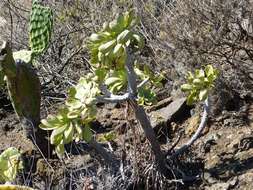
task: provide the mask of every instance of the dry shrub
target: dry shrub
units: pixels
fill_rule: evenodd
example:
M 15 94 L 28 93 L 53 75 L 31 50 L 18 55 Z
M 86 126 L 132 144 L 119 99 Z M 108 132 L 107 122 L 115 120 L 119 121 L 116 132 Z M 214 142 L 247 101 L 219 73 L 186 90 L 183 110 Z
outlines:
M 225 0 L 226 1 L 216 0 L 211 1 L 207 0 L 179 0 L 175 2 L 169 14 L 165 14 L 164 17 L 165 29 L 167 40 L 172 42 L 175 46 L 175 53 L 174 57 L 188 68 L 199 67 L 204 64 L 212 64 L 219 68 L 221 72 L 221 76 L 216 89 L 220 101 L 220 105 L 217 105 L 221 112 L 222 106 L 226 106 L 227 102 L 236 98 L 242 99 L 252 98 L 253 80 L 253 43 L 253 17 L 252 13 L 253 1 Z

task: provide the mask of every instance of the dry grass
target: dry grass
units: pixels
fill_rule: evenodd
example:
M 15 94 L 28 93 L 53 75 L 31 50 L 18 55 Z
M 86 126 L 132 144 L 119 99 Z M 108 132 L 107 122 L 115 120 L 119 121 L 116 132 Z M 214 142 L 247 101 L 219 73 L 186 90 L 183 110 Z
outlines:
M 216 94 L 220 102 L 219 111 L 227 107 L 224 99 L 228 93 L 232 100 L 238 93 L 240 98 L 252 97 L 253 82 L 253 46 L 252 22 L 245 25 L 247 19 L 252 20 L 252 1 L 228 0 L 224 1 L 218 0 L 211 1 L 205 0 L 180 0 L 176 1 L 160 0 L 129 0 L 125 1 L 119 0 L 75 0 L 71 1 L 47 1 L 47 5 L 54 9 L 54 35 L 50 46 L 46 53 L 36 61 L 43 89 L 43 109 L 45 115 L 62 103 L 66 97 L 66 91 L 69 86 L 75 84 L 77 80 L 89 70 L 89 58 L 85 44 L 86 39 L 91 33 L 100 29 L 103 23 L 114 17 L 116 13 L 124 11 L 131 7 L 135 8 L 141 19 L 141 23 L 137 30 L 145 37 L 146 45 L 138 58 L 138 62 L 149 65 L 157 72 L 166 71 L 167 82 L 164 89 L 160 91 L 161 97 L 176 96 L 181 95 L 179 88 L 183 81 L 186 71 L 207 64 L 216 65 L 221 71 L 221 76 L 217 86 Z M 124 171 L 113 175 L 109 169 L 103 167 L 94 159 L 94 166 L 80 170 L 76 168 L 68 168 L 62 163 L 64 170 L 64 179 L 58 184 L 65 184 L 64 188 L 80 189 L 83 185 L 88 189 L 92 187 L 99 189 L 124 189 L 133 187 L 138 184 L 148 188 L 164 189 L 169 187 L 173 188 L 181 182 L 176 180 L 176 176 L 170 180 L 164 179 L 157 171 L 153 163 L 153 158 L 147 143 L 139 140 L 133 141 L 126 154 Z M 2 0 L 0 4 L 0 24 L 1 33 L 0 39 L 9 39 L 16 50 L 28 48 L 28 35 L 27 31 L 30 6 L 31 1 L 14 1 Z M 34 180 L 49 181 L 43 185 L 49 187 L 51 179 L 36 179 L 37 175 Z M 7 23 L 3 31 L 1 26 L 7 19 Z M 141 136 L 137 130 L 135 136 Z M 130 131 L 125 135 L 130 135 Z M 242 29 L 240 26 L 247 27 Z

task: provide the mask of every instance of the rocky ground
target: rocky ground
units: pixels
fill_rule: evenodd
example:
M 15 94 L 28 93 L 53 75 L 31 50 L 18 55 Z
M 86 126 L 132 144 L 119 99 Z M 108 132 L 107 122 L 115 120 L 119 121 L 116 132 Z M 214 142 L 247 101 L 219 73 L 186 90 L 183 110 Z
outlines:
M 178 166 L 185 175 L 195 178 L 184 185 L 178 185 L 179 189 L 203 189 L 207 190 L 232 189 L 237 189 L 248 190 L 253 189 L 252 183 L 253 171 L 253 101 L 248 101 L 238 110 L 223 111 L 218 117 L 210 117 L 207 128 L 191 149 L 191 150 L 179 159 Z M 44 160 L 39 152 L 35 148 L 25 137 L 16 116 L 11 107 L 7 99 L 1 99 L 2 105 L 0 115 L 1 119 L 0 128 L 1 141 L 0 148 L 1 152 L 9 146 L 19 147 L 23 152 L 25 167 L 19 176 L 18 181 L 23 184 L 28 184 L 39 189 L 64 189 L 71 186 L 80 190 L 83 185 L 86 189 L 99 188 L 99 181 L 102 175 L 107 175 L 104 167 L 100 164 L 99 159 L 95 153 L 90 152 L 89 147 L 85 145 L 81 147 L 75 144 L 71 145 L 71 152 L 67 153 L 67 158 L 61 161 L 56 158 Z M 164 149 L 168 149 L 177 138 L 181 135 L 181 137 L 177 147 L 187 141 L 196 130 L 201 116 L 201 109 L 186 107 L 184 98 L 168 98 L 159 102 L 157 106 L 147 108 L 157 135 Z M 98 118 L 93 127 L 98 135 L 110 131 L 114 131 L 118 137 L 110 142 L 111 150 L 118 153 L 119 156 L 122 151 L 122 143 L 125 144 L 125 151 L 131 154 L 133 153 L 130 145 L 132 136 L 136 135 L 129 127 L 129 121 L 136 127 L 138 131 L 138 125 L 129 114 L 126 118 L 125 113 L 126 109 L 124 105 L 111 104 L 106 106 L 101 106 L 98 114 Z M 149 148 L 145 140 L 137 138 L 138 140 L 134 144 L 138 149 L 141 145 Z M 108 181 L 104 180 L 102 189 L 106 189 L 106 183 L 111 183 L 109 178 Z M 135 158 L 135 154 L 127 156 L 129 157 Z M 141 136 L 141 131 L 136 132 Z M 157 115 L 161 118 L 157 121 Z M 104 146 L 110 149 L 106 143 Z
M 8 98 L 6 90 L 0 89 L 0 153 L 5 149 L 11 146 L 19 148 L 23 153 L 24 169 L 19 173 L 16 183 L 31 186 L 37 189 L 75 189 L 79 190 L 106 189 L 159 189 L 176 189 L 227 190 L 231 189 L 248 190 L 253 189 L 253 72 L 252 43 L 253 35 L 252 24 L 252 9 L 253 1 L 225 0 L 204 1 L 190 0 L 169 1 L 165 0 L 139 0 L 113 1 L 105 0 L 81 0 L 77 1 L 42 1 L 48 6 L 53 8 L 55 17 L 53 38 L 48 51 L 36 61 L 36 66 L 42 85 L 42 118 L 46 117 L 49 113 L 53 114 L 65 100 L 67 89 L 89 70 L 89 56 L 86 48 L 78 50 L 85 42 L 88 36 L 95 31 L 99 31 L 104 22 L 113 19 L 116 13 L 124 11 L 131 7 L 136 10 L 141 19 L 140 25 L 136 30 L 145 37 L 145 47 L 137 57 L 139 63 L 148 65 L 157 73 L 164 72 L 165 78 L 163 89 L 158 89 L 158 104 L 149 107 L 145 107 L 163 150 L 168 150 L 178 141 L 176 148 L 187 142 L 196 130 L 200 121 L 202 112 L 202 105 L 198 104 L 192 107 L 186 106 L 184 96 L 179 87 L 185 82 L 185 74 L 189 71 L 207 64 L 215 66 L 220 72 L 215 88 L 210 97 L 212 107 L 207 126 L 202 135 L 195 143 L 188 152 L 169 164 L 175 174 L 171 179 L 165 179 L 159 176 L 153 163 L 154 159 L 150 147 L 132 113 L 127 104 L 120 105 L 116 104 L 99 105 L 97 120 L 93 123 L 92 128 L 97 138 L 107 150 L 115 153 L 124 163 L 124 167 L 121 172 L 113 175 L 98 155 L 86 143 L 73 143 L 67 146 L 64 159 L 53 158 L 45 159 L 32 143 L 25 138 L 20 124 Z M 12 41 L 13 49 L 18 50 L 28 48 L 28 29 L 31 0 L 6 1 L 2 0 L 0 5 L 0 39 L 8 39 Z M 112 132 L 117 136 L 108 142 L 101 140 L 104 133 Z

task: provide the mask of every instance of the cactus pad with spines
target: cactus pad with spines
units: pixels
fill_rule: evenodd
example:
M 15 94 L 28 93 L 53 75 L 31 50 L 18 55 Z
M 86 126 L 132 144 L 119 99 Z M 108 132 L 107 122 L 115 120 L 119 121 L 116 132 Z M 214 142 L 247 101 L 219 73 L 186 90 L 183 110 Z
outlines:
M 9 94 L 11 98 L 12 104 L 25 130 L 27 137 L 28 137 L 37 144 L 43 153 L 47 154 L 47 142 L 45 138 L 46 134 L 38 126 L 40 122 L 40 111 L 41 93 L 40 82 L 38 77 L 35 71 L 32 66 L 26 63 L 22 60 L 14 60 L 12 51 L 8 44 L 6 41 L 0 49 L 0 65 L 6 78 Z
M 48 47 L 51 36 L 53 23 L 53 14 L 51 9 L 47 7 L 45 7 L 39 4 L 38 1 L 33 1 L 31 14 L 30 17 L 30 26 L 29 30 L 30 34 L 30 45 L 33 55 L 38 55 L 40 54 Z
M 0 64 L 4 73 L 6 77 L 7 85 L 8 89 L 12 102 L 14 108 L 22 123 L 23 118 L 28 121 L 34 125 L 38 125 L 40 121 L 40 102 L 41 98 L 40 91 L 41 93 L 40 86 L 40 82 L 38 77 L 36 73 L 33 69 L 32 66 L 26 63 L 22 60 L 17 60 L 15 61 L 12 55 L 12 52 L 8 44 L 9 43 L 4 43 L 0 50 Z

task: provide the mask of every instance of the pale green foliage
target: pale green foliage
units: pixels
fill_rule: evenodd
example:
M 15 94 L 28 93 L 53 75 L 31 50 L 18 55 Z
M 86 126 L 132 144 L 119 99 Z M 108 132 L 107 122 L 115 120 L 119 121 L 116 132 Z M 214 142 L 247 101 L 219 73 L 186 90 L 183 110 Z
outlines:
M 139 89 L 138 92 L 138 104 L 143 105 L 151 105 L 156 102 L 156 95 L 151 89 L 146 87 L 143 87 Z
M 85 78 L 80 78 L 79 83 L 74 87 L 69 90 L 69 96 L 67 100 L 64 108 L 60 110 L 56 116 L 49 115 L 46 119 L 42 120 L 40 127 L 45 130 L 53 130 L 50 139 L 51 144 L 56 145 L 56 152 L 60 157 L 64 152 L 64 144 L 69 143 L 74 140 L 78 141 L 80 140 L 90 141 L 92 137 L 92 133 L 88 124 L 95 119 L 97 110 L 95 104 L 96 98 L 100 93 L 97 82 L 98 78 L 92 74 L 88 74 Z
M 99 88 L 104 85 L 112 92 L 115 93 L 127 88 L 127 74 L 125 68 L 125 64 L 127 55 L 126 48 L 131 46 L 131 49 L 139 49 L 144 46 L 144 42 L 143 38 L 132 30 L 134 26 L 138 23 L 138 17 L 134 14 L 133 10 L 119 15 L 116 19 L 109 23 L 105 23 L 102 31 L 92 34 L 89 39 L 88 44 L 89 51 L 90 51 L 93 74 L 89 73 L 84 77 L 80 79 L 78 84 L 69 90 L 68 98 L 63 109 L 60 110 L 56 116 L 49 115 L 47 119 L 42 120 L 40 127 L 45 130 L 53 130 L 50 138 L 51 144 L 56 145 L 56 152 L 60 157 L 64 152 L 64 144 L 70 143 L 73 140 L 79 141 L 80 140 L 90 141 L 92 137 L 92 133 L 88 124 L 96 118 L 96 97 L 103 95 Z M 155 100 L 155 95 L 151 90 L 150 85 L 159 85 L 162 79 L 162 76 L 156 77 L 146 65 L 143 69 L 141 69 L 136 67 L 137 74 L 141 80 L 149 79 L 150 83 L 149 85 L 146 84 L 139 88 L 139 104 L 149 104 Z M 113 139 L 115 135 L 109 134 L 104 136 L 103 140 Z
M 96 68 L 106 68 L 123 69 L 126 57 L 126 49 L 130 44 L 135 47 L 139 49 L 143 48 L 144 44 L 144 40 L 142 36 L 132 30 L 134 26 L 138 25 L 139 19 L 135 14 L 133 10 L 132 10 L 123 14 L 119 14 L 116 19 L 108 23 L 104 23 L 103 28 L 99 33 L 93 33 L 90 37 L 88 41 L 88 46 L 90 53 L 92 66 Z
M 0 190 L 35 190 L 31 188 L 30 187 L 24 186 L 15 185 L 3 184 L 5 185 L 0 185 Z
M 195 72 L 193 75 L 190 71 L 188 74 L 187 81 L 187 83 L 182 85 L 181 87 L 182 91 L 187 92 L 188 94 L 187 100 L 187 104 L 190 105 L 198 101 L 202 101 L 206 99 L 208 96 L 209 92 L 214 86 L 215 79 L 216 79 L 218 74 L 218 70 L 212 67 L 214 66 L 211 65 L 207 65 L 204 70 L 200 69 L 195 70 Z
M 14 60 L 18 60 L 18 59 L 22 60 L 26 63 L 30 63 L 32 60 L 31 61 L 32 57 L 32 51 L 26 50 L 19 50 L 21 51 L 13 52 L 13 56 Z
M 149 83 L 147 83 L 143 86 L 138 89 L 138 104 L 143 105 L 151 105 L 155 103 L 156 101 L 156 94 L 153 90 L 153 88 L 160 88 L 162 85 L 161 81 L 164 79 L 163 73 L 159 74 L 160 75 L 155 75 L 150 69 L 147 65 L 144 65 L 142 69 L 136 64 L 135 71 L 141 80 L 149 80 Z
M 111 71 L 111 73 L 108 73 L 108 76 L 111 76 L 105 79 L 105 83 L 109 88 L 110 91 L 114 93 L 119 91 L 124 87 L 126 86 L 127 82 L 127 75 L 125 70 L 117 70 L 115 71 Z
M 113 141 L 117 138 L 117 134 L 113 131 L 109 131 L 111 132 L 104 133 L 99 135 L 98 137 L 98 141 L 102 143 Z
M 0 182 L 11 182 L 15 180 L 17 173 L 19 169 L 22 169 L 22 161 L 20 161 L 21 154 L 19 152 L 16 148 L 12 147 L 11 147 L 7 149 L 0 155 Z
M 109 90 L 114 93 L 118 92 L 125 87 L 127 83 L 126 72 L 124 67 L 126 59 L 126 48 L 130 46 L 139 49 L 143 48 L 144 44 L 144 40 L 141 35 L 133 31 L 133 27 L 137 26 L 139 19 L 135 14 L 133 10 L 131 10 L 123 14 L 119 14 L 116 19 L 108 23 L 104 23 L 103 28 L 100 32 L 92 34 L 88 41 L 88 47 L 90 52 L 92 65 L 95 71 L 100 73 L 104 72 L 102 81 L 106 81 L 106 85 L 108 85 Z
M 44 7 L 41 5 L 35 0 L 34 0 L 32 5 L 32 9 L 30 17 L 30 26 L 29 30 L 30 34 L 30 45 L 33 56 L 41 54 L 44 50 L 48 47 L 51 36 L 53 24 L 53 14 L 51 9 L 47 7 Z
M 91 61 L 92 65 L 96 72 L 97 72 L 102 76 L 101 81 L 104 81 L 108 88 L 111 92 L 116 93 L 126 88 L 127 84 L 127 76 L 125 68 L 124 68 L 126 60 L 126 48 L 130 46 L 132 49 L 136 49 L 138 50 L 144 47 L 144 41 L 143 37 L 139 34 L 133 31 L 133 29 L 139 22 L 139 18 L 135 14 L 133 10 L 131 10 L 123 14 L 119 14 L 116 19 L 107 24 L 107 22 L 103 24 L 103 29 L 97 33 L 93 33 L 90 37 L 88 41 L 88 46 L 91 56 Z M 144 69 L 136 68 L 136 73 L 141 80 L 149 79 L 152 85 L 158 85 L 162 79 L 162 75 L 157 77 L 148 67 L 147 65 L 142 68 Z M 150 86 L 145 85 L 144 89 L 139 89 L 140 104 L 151 104 L 155 99 L 155 94 L 152 90 Z

